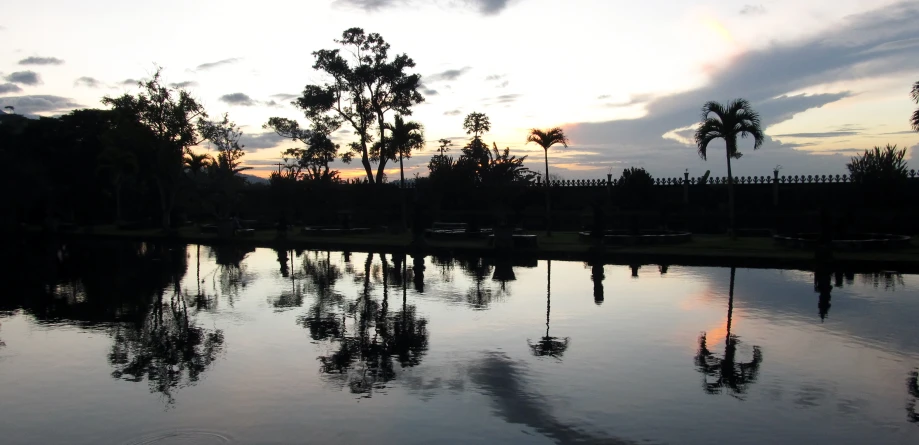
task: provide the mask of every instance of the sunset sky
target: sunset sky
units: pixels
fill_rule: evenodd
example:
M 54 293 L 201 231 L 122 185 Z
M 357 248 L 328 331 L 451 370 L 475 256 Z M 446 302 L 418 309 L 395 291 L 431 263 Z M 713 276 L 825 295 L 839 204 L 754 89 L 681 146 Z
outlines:
M 700 175 L 709 168 L 714 176 L 726 173 L 722 143 L 716 144 L 707 162 L 700 160 L 690 138 L 704 101 L 746 97 L 762 115 L 768 138 L 762 148 L 753 153 L 751 140 L 740 143 L 744 157 L 733 164 L 735 175 L 767 175 L 779 164 L 783 174 L 843 173 L 849 156 L 875 145 L 897 144 L 910 149 L 910 167 L 919 167 L 919 133 L 910 131 L 908 118 L 917 105 L 909 100 L 909 89 L 919 76 L 919 2 L 876 0 L 713 0 L 694 2 L 671 0 L 620 1 L 616 0 L 340 0 L 258 1 L 163 0 L 145 3 L 105 0 L 39 0 L 31 2 L 5 2 L 0 10 L 0 106 L 13 105 L 20 114 L 57 115 L 80 107 L 102 107 L 100 97 L 136 91 L 134 84 L 162 65 L 167 82 L 184 86 L 200 99 L 213 118 L 229 111 L 231 119 L 244 126 L 247 161 L 263 177 L 278 160 L 280 151 L 297 145 L 267 133 L 261 127 L 272 115 L 306 120 L 289 102 L 309 83 L 320 83 L 324 77 L 311 69 L 313 50 L 332 48 L 343 30 L 356 26 L 382 34 L 395 53 L 408 53 L 423 77 L 425 101 L 410 118 L 424 124 L 428 149 L 409 160 L 406 176 L 427 173 L 426 165 L 440 138 L 456 138 L 456 146 L 463 145 L 462 117 L 475 110 L 489 114 L 493 129 L 484 139 L 528 158 L 528 167 L 541 171 L 542 149 L 524 143 L 529 127 L 563 126 L 571 139 L 570 148 L 550 151 L 550 169 L 565 178 L 599 178 L 631 166 L 645 167 L 655 176 Z M 359 174 L 359 163 L 337 165 L 345 177 Z M 349 134 L 335 135 L 345 143 Z

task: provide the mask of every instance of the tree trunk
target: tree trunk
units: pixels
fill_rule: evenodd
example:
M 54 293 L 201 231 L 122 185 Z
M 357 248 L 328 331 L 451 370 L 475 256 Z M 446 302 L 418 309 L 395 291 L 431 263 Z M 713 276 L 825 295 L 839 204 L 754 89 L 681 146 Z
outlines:
M 403 157 L 401 151 L 399 153 L 400 175 L 400 195 L 401 207 L 402 227 L 403 231 L 407 229 L 407 214 L 405 194 L 405 182 L 404 178 Z
M 362 166 L 363 164 L 368 179 L 371 184 L 375 183 L 374 178 L 373 172 L 369 158 L 367 153 L 366 144 L 364 144 L 363 150 L 361 158 Z
M 545 165 L 546 177 L 545 181 L 546 187 L 546 228 L 547 236 L 551 237 L 551 222 L 552 218 L 551 207 L 551 186 L 549 178 L 548 160 L 547 149 L 544 149 Z
M 736 239 L 735 225 L 734 194 L 733 180 L 731 166 L 731 159 L 732 155 L 736 150 L 736 141 L 730 139 L 727 144 L 727 163 L 728 185 L 728 203 L 729 221 L 728 232 L 729 236 L 732 240 Z
M 169 230 L 171 223 L 170 215 L 171 211 L 171 206 L 167 204 L 168 198 L 164 187 L 161 180 L 157 178 L 156 182 L 159 193 L 160 199 L 162 216 L 161 217 L 161 221 L 164 230 Z
M 116 209 L 115 214 L 115 220 L 116 224 L 122 221 L 121 196 L 121 183 L 119 182 L 115 184 L 115 205 Z

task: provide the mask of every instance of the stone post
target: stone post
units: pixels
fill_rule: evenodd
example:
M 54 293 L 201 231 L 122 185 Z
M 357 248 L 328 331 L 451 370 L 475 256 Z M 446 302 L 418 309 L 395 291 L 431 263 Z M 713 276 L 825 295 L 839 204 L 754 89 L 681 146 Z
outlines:
M 688 207 L 689 201 L 689 179 L 688 181 L 689 175 L 688 170 L 684 172 L 683 191 L 683 204 Z
M 778 170 L 773 170 L 773 206 L 778 208 L 779 198 L 779 190 L 778 183 L 779 185 L 778 174 Z

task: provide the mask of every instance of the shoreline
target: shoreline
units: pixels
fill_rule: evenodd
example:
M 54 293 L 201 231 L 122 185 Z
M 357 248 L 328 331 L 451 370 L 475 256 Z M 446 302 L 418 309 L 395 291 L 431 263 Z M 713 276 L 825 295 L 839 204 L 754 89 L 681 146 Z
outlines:
M 682 244 L 609 246 L 599 248 L 579 241 L 577 232 L 558 232 L 548 238 L 541 232 L 527 232 L 538 236 L 538 247 L 517 249 L 505 252 L 497 251 L 484 239 L 450 240 L 427 240 L 423 246 L 414 246 L 408 233 L 395 234 L 377 233 L 346 235 L 308 235 L 288 232 L 287 238 L 278 238 L 274 230 L 256 231 L 253 236 L 222 238 L 214 234 L 201 233 L 197 227 L 183 227 L 170 234 L 159 229 L 137 230 L 120 230 L 110 226 L 98 226 L 74 231 L 48 234 L 34 228 L 26 231 L 27 236 L 37 238 L 92 240 L 160 241 L 190 244 L 219 245 L 234 245 L 269 248 L 295 248 L 363 252 L 436 254 L 595 262 L 626 265 L 657 264 L 675 266 L 766 268 L 813 270 L 816 264 L 813 251 L 776 246 L 771 238 L 760 237 L 742 238 L 732 241 L 725 235 L 694 235 L 691 241 Z M 830 267 L 855 271 L 893 271 L 919 273 L 919 248 L 911 246 L 899 249 L 858 252 L 835 252 Z

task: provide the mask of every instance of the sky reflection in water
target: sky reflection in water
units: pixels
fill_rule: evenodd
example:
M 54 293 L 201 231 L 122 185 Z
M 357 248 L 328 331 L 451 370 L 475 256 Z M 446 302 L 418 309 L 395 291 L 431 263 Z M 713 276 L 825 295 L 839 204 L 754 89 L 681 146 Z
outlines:
M 2 443 L 144 443 L 173 440 L 252 443 L 332 442 L 465 443 L 472 441 L 531 443 L 708 443 L 725 440 L 735 443 L 908 443 L 919 440 L 919 342 L 913 326 L 919 307 L 919 277 L 891 273 L 867 274 L 642 265 L 630 267 L 575 262 L 504 260 L 216 247 L 113 243 L 91 247 L 76 244 L 31 252 L 20 262 L 0 303 L 0 423 Z

